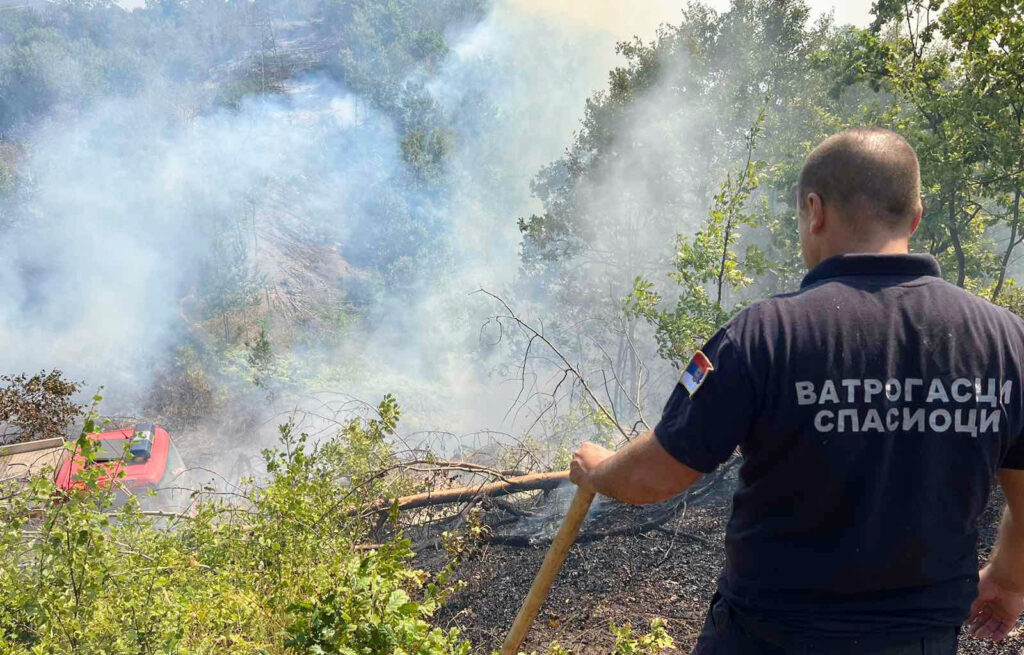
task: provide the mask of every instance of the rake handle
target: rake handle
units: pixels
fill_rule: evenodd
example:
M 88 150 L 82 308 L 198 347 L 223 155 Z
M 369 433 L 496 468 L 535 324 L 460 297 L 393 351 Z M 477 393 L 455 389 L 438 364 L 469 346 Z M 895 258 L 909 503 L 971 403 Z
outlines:
M 580 529 L 595 496 L 594 492 L 583 488 L 578 488 L 570 506 L 524 601 L 503 643 L 500 655 L 517 655 L 518 650 L 525 638 L 534 619 L 546 599 L 552 585 Z

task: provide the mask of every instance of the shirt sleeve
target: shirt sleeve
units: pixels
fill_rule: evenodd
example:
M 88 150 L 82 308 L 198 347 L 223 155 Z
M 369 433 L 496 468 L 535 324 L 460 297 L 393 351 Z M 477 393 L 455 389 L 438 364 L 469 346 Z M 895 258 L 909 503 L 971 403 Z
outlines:
M 701 384 L 691 393 L 681 382 L 677 384 L 666 405 L 661 420 L 655 428 L 655 436 L 664 448 L 679 461 L 693 469 L 707 474 L 729 458 L 736 448 L 749 434 L 755 420 L 756 392 L 747 359 L 723 328 L 711 338 L 701 351 L 711 363 L 712 369 L 707 372 Z

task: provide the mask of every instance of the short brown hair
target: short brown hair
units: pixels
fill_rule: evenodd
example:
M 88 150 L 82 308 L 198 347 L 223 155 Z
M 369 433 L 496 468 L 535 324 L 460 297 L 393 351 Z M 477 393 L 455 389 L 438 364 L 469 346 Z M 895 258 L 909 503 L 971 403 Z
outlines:
M 806 159 L 798 181 L 798 204 L 803 207 L 809 192 L 817 193 L 825 204 L 837 208 L 845 215 L 871 214 L 886 218 L 889 226 L 895 228 L 912 219 L 920 205 L 920 174 L 918 158 L 913 148 L 903 137 L 892 131 L 880 128 L 857 128 L 838 133 L 826 139 L 811 152 Z

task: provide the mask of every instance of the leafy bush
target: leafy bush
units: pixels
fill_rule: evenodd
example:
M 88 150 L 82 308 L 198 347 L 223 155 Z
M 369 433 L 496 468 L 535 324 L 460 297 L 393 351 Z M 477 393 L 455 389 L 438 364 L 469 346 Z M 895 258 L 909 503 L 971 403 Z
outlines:
M 353 419 L 342 425 L 337 437 L 313 446 L 289 424 L 281 426 L 278 446 L 263 451 L 267 475 L 261 483 L 249 480 L 233 492 L 196 491 L 186 512 L 144 512 L 135 496 L 114 508 L 112 484 L 96 460 L 99 444 L 88 436 L 98 429 L 94 406 L 78 439 L 69 447 L 88 462 L 70 491 L 60 491 L 47 475 L 36 478 L 26 487 L 0 488 L 0 652 L 12 655 L 45 653 L 164 654 L 207 654 L 468 655 L 470 648 L 457 629 L 440 629 L 429 620 L 455 586 L 448 581 L 454 562 L 435 575 L 412 568 L 410 542 L 400 537 L 368 551 L 355 547 L 369 537 L 369 524 L 358 512 L 384 498 L 417 490 L 410 478 L 388 475 L 397 462 L 390 445 L 401 413 L 394 397 L 384 396 L 373 417 Z M 648 635 L 635 636 L 629 626 L 613 627 L 615 655 L 651 655 L 673 645 L 661 621 L 655 621 Z M 467 536 L 445 535 L 470 556 L 487 529 L 472 520 Z M 551 655 L 569 653 L 553 644 Z
M 298 602 L 288 608 L 292 618 L 284 646 L 297 652 L 348 655 L 376 653 L 442 654 L 464 655 L 469 652 L 469 643 L 458 640 L 458 629 L 447 632 L 433 627 L 426 621 L 438 607 L 438 586 L 434 585 L 427 590 L 426 600 L 417 602 L 411 599 L 407 589 L 422 588 L 425 573 L 405 568 L 404 561 L 412 557 L 407 541 L 402 540 L 387 546 L 366 557 L 349 559 L 347 568 L 316 592 L 312 599 Z
M 47 477 L 38 478 L 0 506 L 0 652 L 22 655 L 33 653 L 228 653 L 465 654 L 469 649 L 456 630 L 440 630 L 427 622 L 446 592 L 445 575 L 435 576 L 409 568 L 410 544 L 402 538 L 368 553 L 353 547 L 367 536 L 363 521 L 349 511 L 386 491 L 392 494 L 394 482 L 375 474 L 392 456 L 386 442 L 398 422 L 398 406 L 390 396 L 379 405 L 377 418 L 347 422 L 338 438 L 315 447 L 283 425 L 279 447 L 264 451 L 268 478 L 214 500 L 194 499 L 188 512 L 168 518 L 141 511 L 137 498 L 115 509 L 100 465 L 86 466 L 73 490 L 62 494 Z M 88 460 L 97 448 L 87 435 L 97 427 L 92 414 L 74 447 Z
M 54 369 L 50 371 L 43 371 L 30 377 L 25 374 L 0 376 L 0 444 L 64 436 L 67 429 L 82 414 L 83 406 L 75 403 L 72 398 L 80 388 L 80 384 L 66 380 L 60 370 Z
M 665 650 L 675 650 L 674 641 L 665 628 L 666 623 L 664 619 L 657 618 L 652 621 L 650 632 L 638 636 L 634 634 L 632 626 L 628 623 L 618 627 L 615 623 L 610 623 L 610 631 L 615 637 L 615 643 L 610 655 L 655 655 Z M 556 643 L 548 649 L 547 655 L 573 655 L 571 651 L 565 649 Z
M 1011 278 L 1006 281 L 996 304 L 1005 308 L 1024 319 L 1024 288 L 1015 280 Z M 992 298 L 992 292 L 991 287 L 980 291 L 980 295 L 987 298 Z

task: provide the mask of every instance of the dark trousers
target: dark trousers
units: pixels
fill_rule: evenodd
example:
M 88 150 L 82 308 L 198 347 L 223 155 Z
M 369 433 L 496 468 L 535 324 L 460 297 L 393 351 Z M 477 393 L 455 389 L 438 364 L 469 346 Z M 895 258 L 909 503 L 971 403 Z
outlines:
M 716 594 L 694 651 L 693 655 L 895 655 L 955 655 L 957 648 L 957 630 L 951 628 L 948 632 L 932 636 L 910 640 L 903 638 L 889 645 L 845 643 L 828 645 L 777 639 L 755 634 L 748 622 L 744 621 L 726 601 Z

